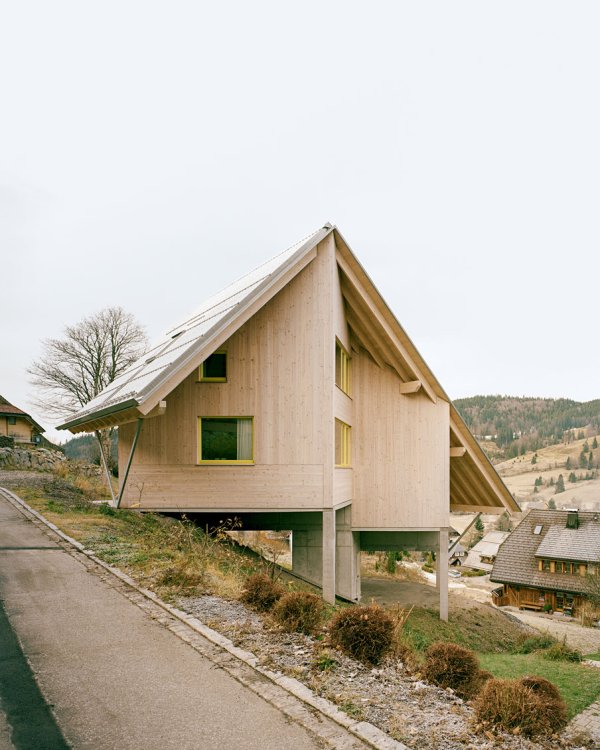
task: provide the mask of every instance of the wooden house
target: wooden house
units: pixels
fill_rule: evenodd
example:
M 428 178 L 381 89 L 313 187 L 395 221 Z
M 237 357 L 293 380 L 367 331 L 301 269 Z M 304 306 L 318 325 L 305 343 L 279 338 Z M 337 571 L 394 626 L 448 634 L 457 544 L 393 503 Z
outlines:
M 36 422 L 31 416 L 19 408 L 15 406 L 0 396 L 0 436 L 11 438 L 13 443 L 22 444 L 33 446 L 37 445 L 41 440 L 40 436 L 45 431 L 43 427 Z
M 509 532 L 493 531 L 488 533 L 470 549 L 466 558 L 463 562 L 464 566 L 472 569 L 485 571 L 487 573 L 491 573 L 500 545 L 509 537 Z
M 293 531 L 293 568 L 296 573 L 322 585 L 325 598 L 331 601 L 336 593 L 351 600 L 360 599 L 359 550 L 448 549 L 449 510 L 495 512 L 518 511 L 517 505 L 419 353 L 336 228 L 328 224 L 206 301 L 191 317 L 173 328 L 138 362 L 61 427 L 75 433 L 119 425 L 119 503 L 143 510 L 195 513 L 204 522 L 211 517 L 238 516 L 246 529 L 284 529 Z M 447 558 L 440 556 L 441 616 L 447 612 Z
M 586 599 L 591 575 L 600 574 L 600 514 L 575 510 L 548 510 L 536 509 L 530 511 L 498 549 L 490 580 L 504 585 L 494 592 L 494 603 L 501 607 L 507 605 L 536 610 L 548 610 L 574 614 Z

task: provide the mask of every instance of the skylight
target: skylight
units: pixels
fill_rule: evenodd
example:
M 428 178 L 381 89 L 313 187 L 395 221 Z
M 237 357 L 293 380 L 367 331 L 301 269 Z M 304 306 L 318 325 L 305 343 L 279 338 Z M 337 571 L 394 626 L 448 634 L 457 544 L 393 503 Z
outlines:
M 540 535 L 541 531 L 542 531 L 543 525 L 536 525 L 533 531 L 534 534 L 536 535 Z

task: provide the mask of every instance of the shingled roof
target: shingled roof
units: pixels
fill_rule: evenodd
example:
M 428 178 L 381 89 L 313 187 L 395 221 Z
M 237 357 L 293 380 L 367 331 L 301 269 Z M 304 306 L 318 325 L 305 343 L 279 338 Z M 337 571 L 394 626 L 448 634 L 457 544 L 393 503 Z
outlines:
M 578 593 L 585 592 L 587 585 L 585 577 L 538 570 L 538 558 L 587 562 L 600 562 L 600 513 L 579 511 L 579 528 L 566 528 L 568 511 L 535 509 L 530 511 L 499 548 L 490 578 L 494 582 L 529 586 L 534 588 L 555 590 Z M 534 532 L 539 526 L 539 534 Z
M 40 425 L 28 414 L 19 408 L 10 403 L 4 397 L 0 396 L 0 416 L 9 416 L 7 417 L 18 416 L 24 418 L 41 433 L 45 432 L 45 429 Z

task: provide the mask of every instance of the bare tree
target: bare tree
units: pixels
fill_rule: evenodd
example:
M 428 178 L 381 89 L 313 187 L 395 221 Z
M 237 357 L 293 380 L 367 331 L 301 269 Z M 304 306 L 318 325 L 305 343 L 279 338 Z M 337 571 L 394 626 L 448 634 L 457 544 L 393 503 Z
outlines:
M 39 393 L 35 402 L 41 411 L 52 417 L 66 418 L 74 413 L 96 396 L 142 355 L 147 348 L 148 343 L 144 330 L 131 314 L 118 307 L 111 307 L 85 318 L 75 325 L 66 327 L 64 337 L 60 339 L 48 339 L 43 342 L 43 354 L 28 370 L 33 385 Z M 113 429 L 96 432 L 102 454 L 110 463 L 110 443 Z

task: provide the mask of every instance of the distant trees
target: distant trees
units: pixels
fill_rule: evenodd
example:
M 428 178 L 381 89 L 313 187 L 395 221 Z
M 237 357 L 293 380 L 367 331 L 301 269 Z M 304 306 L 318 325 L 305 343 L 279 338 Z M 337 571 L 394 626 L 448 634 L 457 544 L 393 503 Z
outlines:
M 555 494 L 557 494 L 561 493 L 565 491 L 564 479 L 562 474 L 559 474 L 558 481 L 557 479 L 555 490 Z
M 50 416 L 65 419 L 90 401 L 119 376 L 145 352 L 148 343 L 144 330 L 131 314 L 118 307 L 109 307 L 74 324 L 66 327 L 62 338 L 45 340 L 41 357 L 28 368 L 32 383 L 38 394 L 36 402 L 41 411 Z M 96 437 L 110 468 L 110 452 L 108 448 L 113 429 L 96 432 Z
M 475 435 L 495 436 L 495 441 L 505 458 L 515 457 L 529 451 L 534 452 L 544 446 L 563 442 L 568 444 L 577 439 L 584 440 L 587 433 L 600 435 L 600 399 L 584 403 L 580 403 L 566 399 L 519 398 L 500 396 L 479 396 L 458 400 L 454 403 Z
M 551 498 L 548 502 L 547 505 L 548 509 L 552 510 L 556 510 L 557 507 L 556 504 L 555 500 Z
M 572 468 L 572 465 L 570 457 L 567 457 L 565 468 L 568 470 Z
M 596 436 L 595 436 L 593 441 L 592 446 L 593 449 L 597 449 L 598 447 L 598 441 Z

